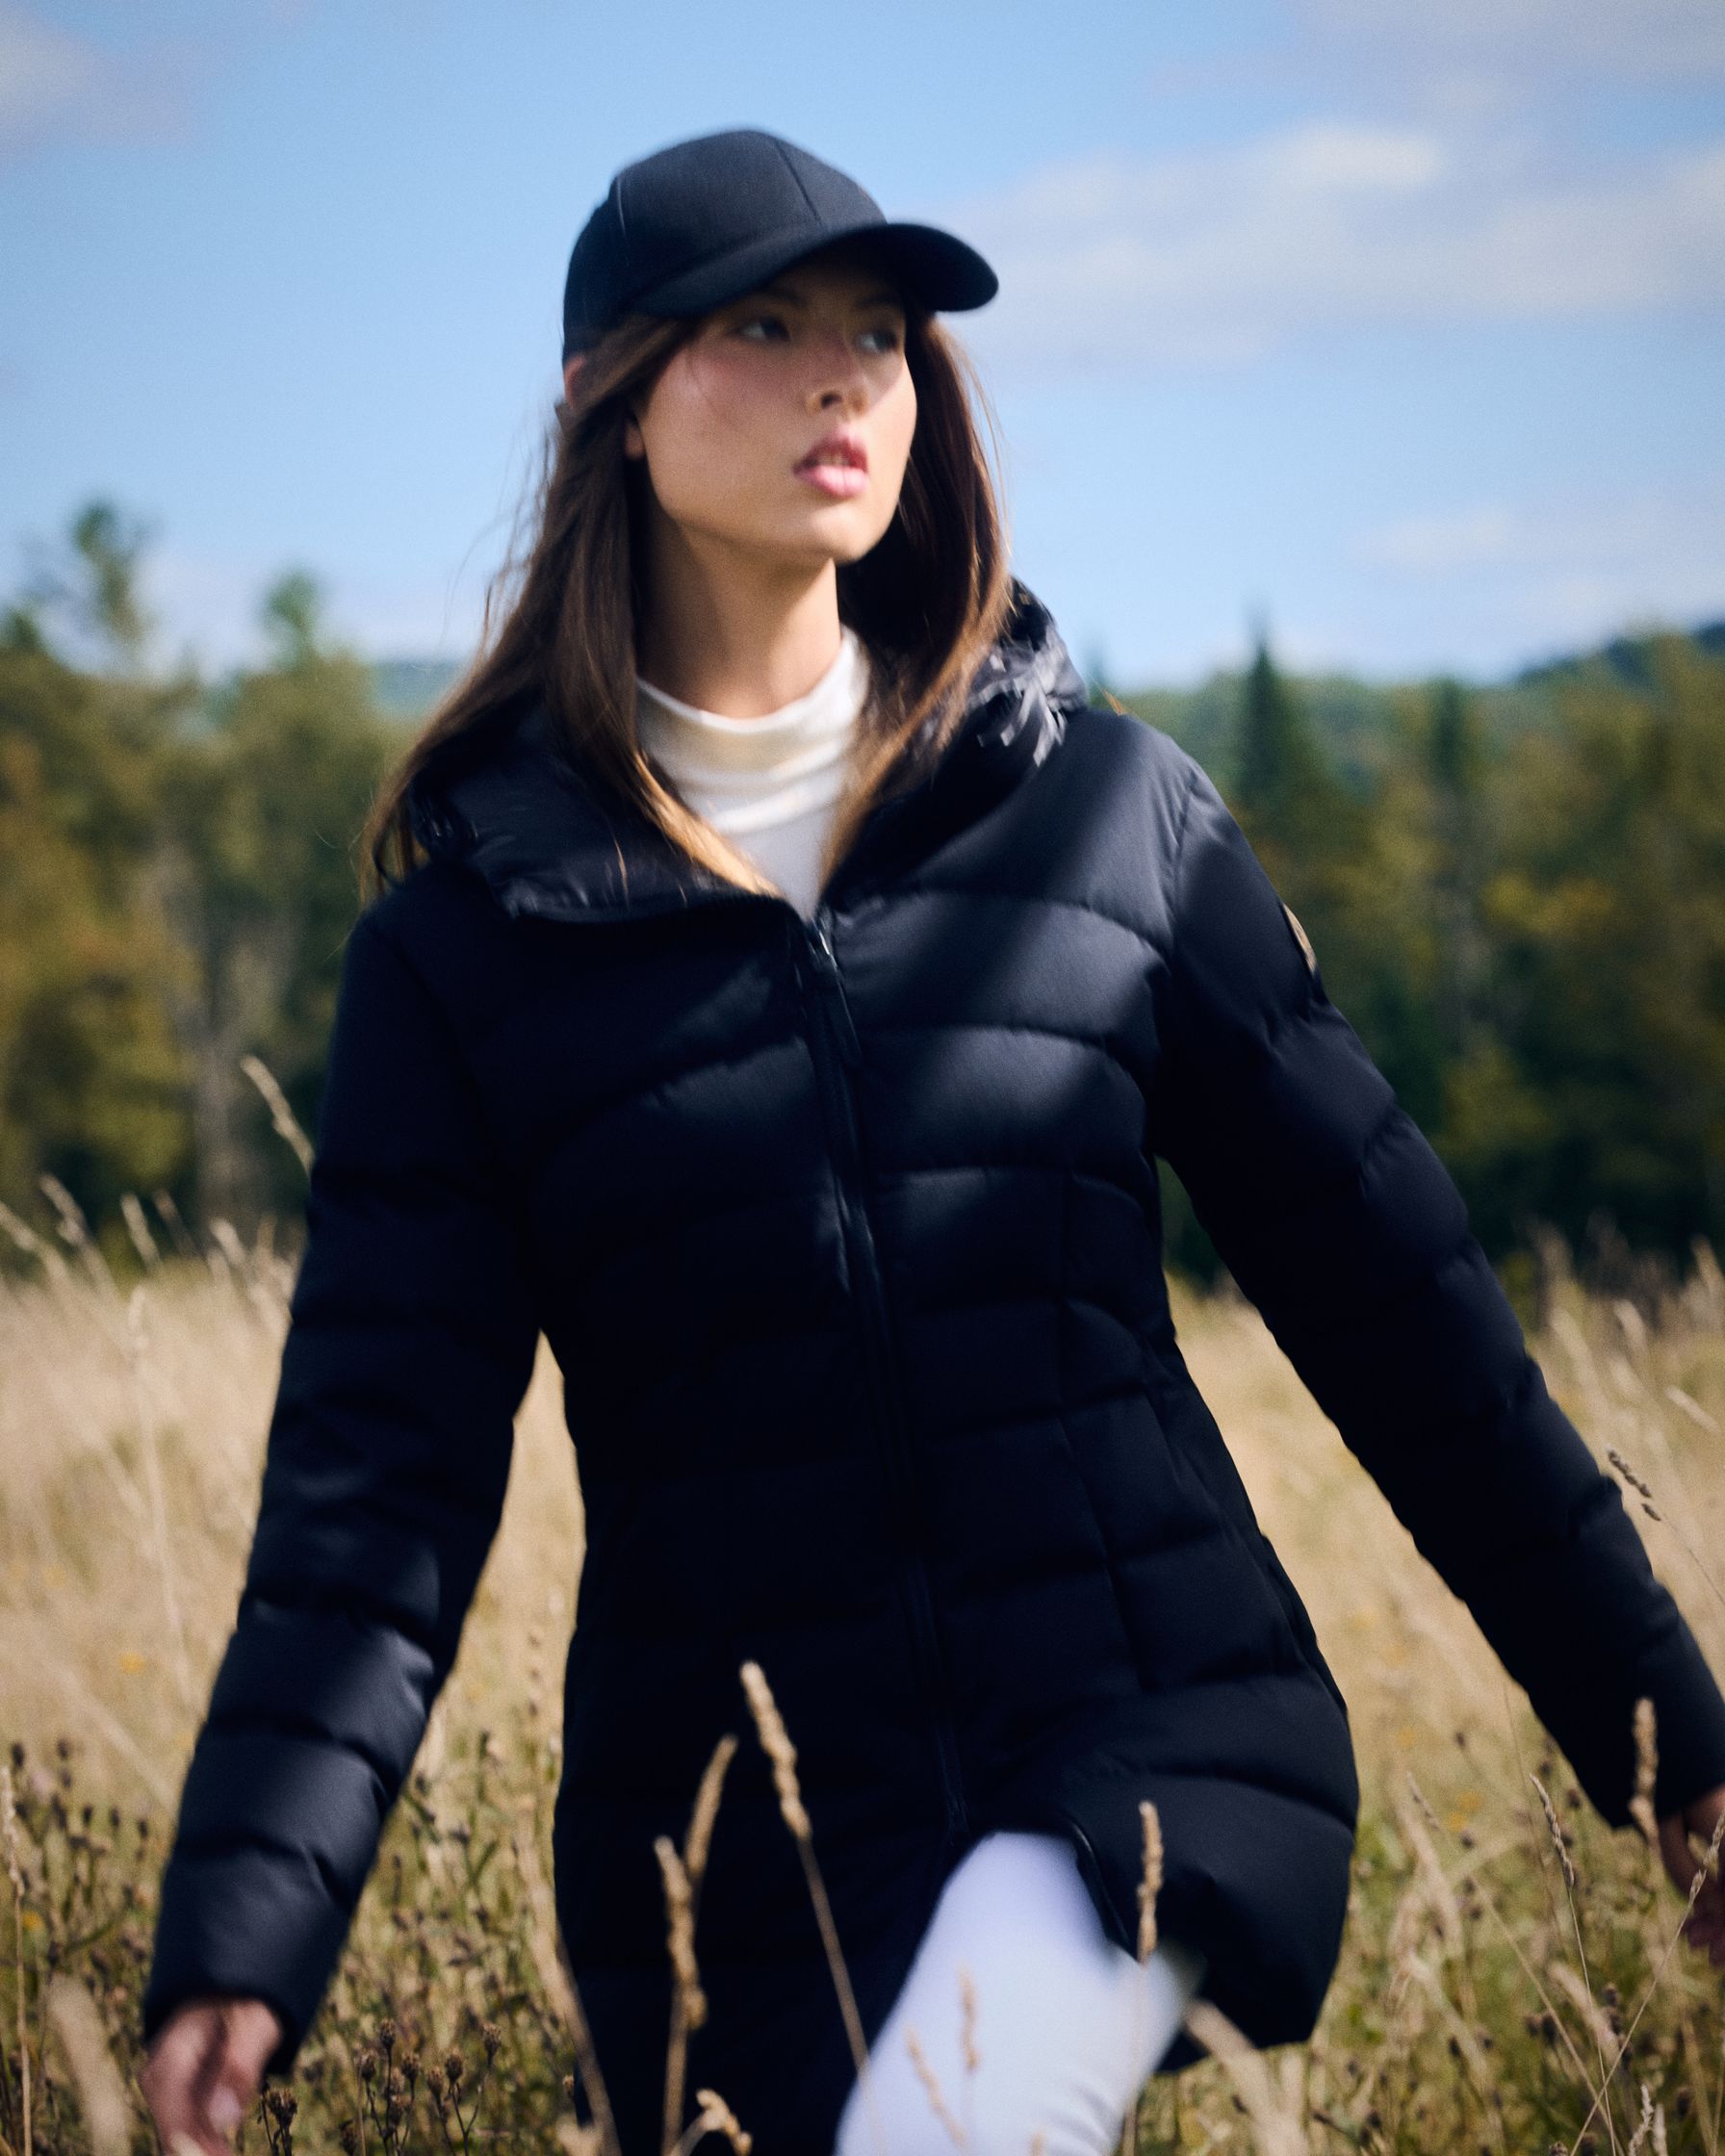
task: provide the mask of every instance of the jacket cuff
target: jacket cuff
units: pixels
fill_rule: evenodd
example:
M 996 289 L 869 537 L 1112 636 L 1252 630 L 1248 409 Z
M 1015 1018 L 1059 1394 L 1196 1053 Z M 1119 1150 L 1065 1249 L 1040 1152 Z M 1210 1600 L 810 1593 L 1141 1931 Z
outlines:
M 165 1867 L 152 1966 L 141 2008 L 141 2037 L 146 2047 L 174 2008 L 190 1998 L 209 1995 L 258 1998 L 272 2008 L 283 2023 L 283 2036 L 265 2066 L 265 2073 L 287 2077 L 340 1958 L 352 1913 L 334 1901 L 313 1862 L 295 1853 L 250 1848 L 200 1855 L 175 1853 Z
M 1725 1698 L 1688 1624 L 1673 1606 L 1671 1623 L 1645 1650 L 1639 1664 L 1639 1681 L 1635 1697 L 1649 1696 L 1655 1707 L 1658 1764 L 1653 1800 L 1656 1814 L 1660 1819 L 1681 1810 L 1695 1798 L 1725 1784 Z M 1628 1797 L 1635 1785 L 1633 1732 L 1625 1748 L 1627 1780 L 1618 1825 L 1629 1822 Z

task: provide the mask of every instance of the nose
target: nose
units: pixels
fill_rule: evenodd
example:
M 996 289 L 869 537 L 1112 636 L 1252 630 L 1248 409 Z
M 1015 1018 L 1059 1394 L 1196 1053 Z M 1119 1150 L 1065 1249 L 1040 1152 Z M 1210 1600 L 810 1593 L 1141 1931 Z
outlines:
M 861 410 L 867 401 L 868 374 L 844 329 L 836 325 L 811 341 L 811 379 L 808 399 L 811 410 L 821 411 L 833 408 Z

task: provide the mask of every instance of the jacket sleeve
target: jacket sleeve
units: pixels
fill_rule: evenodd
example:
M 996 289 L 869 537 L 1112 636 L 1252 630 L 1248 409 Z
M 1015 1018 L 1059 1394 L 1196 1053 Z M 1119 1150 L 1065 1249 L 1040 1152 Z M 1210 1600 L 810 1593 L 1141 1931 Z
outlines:
M 1313 1396 L 1381 1489 L 1419 1550 L 1466 1605 L 1608 1822 L 1626 1825 L 1634 1784 L 1633 1705 L 1644 1693 L 1656 1706 L 1660 1760 L 1654 1802 L 1661 1817 L 1725 1780 L 1725 1700 L 1672 1596 L 1657 1578 L 1619 1491 L 1550 1395 L 1498 1278 L 1472 1232 L 1458 1188 L 1326 991 L 1317 963 L 1216 786 L 1189 757 L 1189 789 L 1176 822 L 1150 1140 L 1179 1176 L 1208 1235 Z
M 257 1522 L 235 1624 L 184 1782 L 174 1840 L 165 1868 L 141 2030 L 146 2045 L 175 2004 L 201 1993 L 259 1996 L 281 2015 L 285 2034 L 267 2070 L 286 2074 L 332 1975 L 383 1829 L 450 1667 L 505 1499 L 515 1414 L 531 1375 L 538 1335 L 517 1228 L 501 1199 L 476 1094 L 443 1014 L 373 910 L 361 916 L 347 945 L 307 1204 L 307 1240 L 294 1289 L 267 1447 Z

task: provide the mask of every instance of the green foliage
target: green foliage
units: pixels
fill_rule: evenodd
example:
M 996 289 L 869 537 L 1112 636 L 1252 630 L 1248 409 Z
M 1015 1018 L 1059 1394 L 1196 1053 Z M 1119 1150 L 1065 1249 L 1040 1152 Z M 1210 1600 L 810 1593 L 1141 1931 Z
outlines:
M 1514 1267 L 1550 1229 L 1622 1269 L 1628 1251 L 1684 1260 L 1695 1237 L 1725 1243 L 1725 634 L 1642 636 L 1494 687 L 1443 680 L 1401 688 L 1282 674 L 1262 633 L 1248 667 L 1189 692 L 1139 691 L 1122 702 L 1185 744 L 1217 780 L 1316 952 L 1325 985 L 1459 1181 L 1480 1240 L 1499 1266 Z M 329 641 L 320 585 L 302 569 L 284 574 L 260 601 L 270 660 L 213 684 L 148 672 L 142 524 L 99 500 L 73 519 L 61 561 L 0 614 L 0 1199 L 39 1218 L 39 1178 L 58 1176 L 124 1261 L 120 1196 L 159 1189 L 193 1218 L 298 1217 L 304 1175 L 241 1067 L 254 1054 L 275 1074 L 302 1126 L 314 1130 L 343 940 L 357 909 L 356 839 L 376 784 L 402 744 L 402 722 L 448 676 L 443 665 L 370 667 Z M 1164 1173 L 1169 1255 L 1179 1268 L 1209 1278 L 1218 1261 L 1173 1178 Z M 1110 695 L 1099 651 L 1089 663 L 1097 695 Z
M 1675 635 L 1654 642 L 1645 690 L 1597 679 L 1573 680 L 1559 691 L 1560 729 L 1526 737 L 1503 772 L 1497 839 L 1482 868 L 1478 904 L 1490 956 L 1490 1025 L 1463 1065 L 1457 1150 L 1473 1177 L 1520 1219 L 1537 1215 L 1576 1237 L 1602 1211 L 1631 1245 L 1677 1250 L 1700 1234 L 1717 1243 L 1725 1232 L 1725 665 Z
M 1233 733 L 1211 735 L 1212 772 L 1316 951 L 1325 984 L 1457 1179 L 1487 1253 L 1504 1264 L 1552 1231 L 1587 1252 L 1600 1279 L 1626 1279 L 1638 1251 L 1682 1261 L 1695 1238 L 1725 1242 L 1725 659 L 1699 640 L 1672 634 L 1637 640 L 1633 670 L 1619 660 L 1548 670 L 1507 726 L 1502 701 L 1451 680 L 1379 695 L 1372 749 L 1344 767 L 1306 695 L 1280 675 L 1263 640 L 1235 690 Z M 1217 1260 L 1174 1186 L 1168 1210 L 1170 1253 L 1184 1269 L 1208 1279 Z
M 122 1194 L 165 1189 L 181 1212 L 251 1223 L 266 1212 L 298 1215 L 304 1172 L 270 1131 L 268 1109 L 241 1066 L 255 1054 L 276 1074 L 301 1122 L 314 1128 L 344 937 L 357 911 L 356 834 L 399 737 L 374 707 L 367 667 L 322 641 L 318 586 L 303 573 L 283 578 L 263 601 L 274 658 L 209 689 L 192 677 L 150 680 L 142 669 L 146 624 L 136 595 L 142 534 L 109 504 L 92 504 L 74 521 L 70 546 L 86 580 L 52 580 L 13 609 L 0 641 L 0 1196 L 28 1216 L 43 1174 L 60 1179 L 119 1254 Z M 51 647 L 49 621 L 103 629 L 114 669 L 80 667 Z
M 111 502 L 97 501 L 89 505 L 74 521 L 71 534 L 73 546 L 88 573 L 87 609 L 91 622 L 127 659 L 137 659 L 151 627 L 138 594 L 138 573 L 147 535 L 142 526 L 126 519 Z
M 18 1201 L 43 1170 L 56 1173 L 98 1215 L 111 1211 L 123 1189 L 173 1180 L 187 1165 L 180 1058 L 167 1014 L 180 955 L 142 899 L 153 812 L 155 761 L 173 715 L 173 697 L 142 696 L 70 669 L 40 647 L 20 639 L 0 646 L 0 856 L 8 866 L 0 885 L 0 1191 Z
M 321 641 L 322 593 L 314 578 L 301 570 L 284 576 L 265 597 L 261 616 L 275 647 L 279 666 L 290 669 L 309 662 L 317 654 Z

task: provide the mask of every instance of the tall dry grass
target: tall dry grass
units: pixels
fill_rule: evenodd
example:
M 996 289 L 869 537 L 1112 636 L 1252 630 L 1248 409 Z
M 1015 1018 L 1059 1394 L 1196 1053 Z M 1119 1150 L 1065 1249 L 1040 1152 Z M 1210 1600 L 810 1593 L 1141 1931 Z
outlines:
M 1258 2054 L 1201 2001 L 1188 2022 L 1214 2057 L 1181 2076 L 1151 2081 L 1123 2146 L 1218 2151 L 1721 2150 L 1721 1977 L 1676 1937 L 1685 1907 L 1641 1835 L 1602 1825 L 1460 1604 L 1432 1573 L 1244 1302 L 1175 1291 L 1181 1341 L 1351 1703 L 1365 1799 L 1344 1956 L 1312 2043 Z M 0 1276 L 0 1777 L 7 1883 L 0 1890 L 0 2156 L 153 2148 L 136 2083 L 135 2023 L 160 1866 L 185 1764 L 228 1632 L 248 1548 L 293 1268 L 266 1243 L 247 1247 L 221 1222 L 198 1240 L 162 1208 L 127 1207 L 138 1277 L 116 1281 L 57 1186 L 39 1225 L 0 1209 L 26 1270 Z M 559 1749 L 549 1676 L 561 1667 L 582 1542 L 582 1508 L 554 1368 L 544 1353 L 523 1409 L 505 1516 L 451 1678 L 385 1837 L 342 1965 L 290 2089 L 271 2089 L 241 2130 L 245 2150 L 602 2149 L 605 2136 L 575 2125 L 575 2074 L 605 2100 L 555 1930 L 547 1869 Z M 1645 1306 L 1585 1296 L 1547 1250 L 1549 1319 L 1532 1343 L 1554 1391 L 1625 1490 L 1654 1560 L 1713 1660 L 1725 1672 L 1725 1280 L 1700 1247 L 1689 1274 Z M 683 1845 L 659 1847 L 676 2004 L 667 2040 L 666 2147 L 750 2145 L 722 2091 L 695 2090 L 696 2122 L 683 2131 L 682 2051 L 706 2011 L 699 1971 L 699 1881 L 730 1754 L 720 1747 Z M 739 1674 L 739 1731 L 774 1756 L 787 1832 L 796 1835 L 854 2046 L 861 2038 L 795 1777 L 795 1732 L 777 1724 L 766 1673 Z M 1147 1815 L 1140 1950 L 1153 1945 L 1158 1821 Z M 932 2111 L 962 2148 L 964 2103 L 926 2075 Z M 988 2030 L 971 1989 L 965 2000 L 966 2062 L 987 2062 Z

